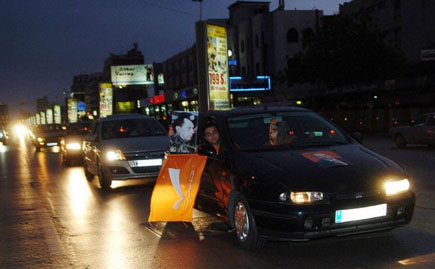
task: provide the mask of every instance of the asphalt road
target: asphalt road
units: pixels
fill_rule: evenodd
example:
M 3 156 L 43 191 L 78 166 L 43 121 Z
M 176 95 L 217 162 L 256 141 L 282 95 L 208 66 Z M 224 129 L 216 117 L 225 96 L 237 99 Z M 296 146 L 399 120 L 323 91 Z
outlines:
M 148 225 L 149 203 L 153 185 L 140 181 L 114 183 L 114 189 L 109 193 L 101 192 L 96 177 L 92 182 L 87 181 L 80 166 L 62 167 L 60 155 L 54 151 L 35 152 L 33 147 L 25 141 L 13 141 L 7 146 L 0 146 L 0 268 L 238 268 L 396 268 L 407 266 L 422 268 L 435 268 L 435 149 L 417 146 L 398 150 L 387 137 L 367 137 L 364 142 L 365 146 L 396 161 L 408 172 L 417 195 L 415 214 L 411 224 L 389 232 L 316 240 L 304 243 L 268 242 L 263 249 L 255 251 L 244 251 L 237 246 L 233 232 L 226 225 L 215 218 L 198 211 L 194 211 L 194 222 L 190 224 L 179 223 Z

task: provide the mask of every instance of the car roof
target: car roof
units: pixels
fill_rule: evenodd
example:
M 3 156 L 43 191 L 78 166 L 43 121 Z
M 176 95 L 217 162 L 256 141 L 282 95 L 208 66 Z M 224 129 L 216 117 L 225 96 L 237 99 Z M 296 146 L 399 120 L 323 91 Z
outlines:
M 220 115 L 224 117 L 232 117 L 241 115 L 261 113 L 276 112 L 311 112 L 311 110 L 305 108 L 293 106 L 266 105 L 257 105 L 259 106 L 242 107 L 234 108 L 230 110 L 220 111 L 208 111 L 204 112 L 204 114 L 209 115 L 216 115 L 216 116 Z
M 100 119 L 101 122 L 114 121 L 132 119 L 142 119 L 140 118 L 152 119 L 151 117 L 143 115 L 141 114 L 131 113 L 129 114 L 117 114 L 113 115 Z

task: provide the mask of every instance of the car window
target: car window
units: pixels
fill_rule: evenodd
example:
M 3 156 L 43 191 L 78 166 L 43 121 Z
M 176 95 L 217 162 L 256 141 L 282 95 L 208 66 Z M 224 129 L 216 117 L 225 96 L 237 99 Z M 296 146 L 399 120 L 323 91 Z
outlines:
M 231 138 L 235 146 L 242 150 L 265 149 L 275 148 L 276 149 L 285 148 L 292 146 L 304 147 L 305 146 L 324 145 L 343 144 L 348 143 L 348 139 L 337 129 L 331 124 L 315 113 L 307 112 L 281 112 L 277 113 L 265 113 L 228 118 L 228 127 Z
M 116 120 L 104 122 L 102 124 L 102 129 L 101 134 L 103 139 L 125 138 L 130 137 L 154 136 L 159 135 L 166 135 L 166 131 L 164 129 L 156 120 L 152 119 L 130 119 L 126 120 Z
M 67 129 L 67 134 L 70 135 L 83 135 L 90 134 L 92 131 L 92 124 L 90 123 L 78 123 L 74 124 L 70 124 Z

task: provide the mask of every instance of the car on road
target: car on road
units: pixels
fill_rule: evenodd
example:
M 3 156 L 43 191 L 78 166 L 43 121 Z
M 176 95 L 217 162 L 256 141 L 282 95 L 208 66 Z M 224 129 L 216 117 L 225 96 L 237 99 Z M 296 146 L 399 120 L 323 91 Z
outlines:
M 430 146 L 435 146 L 435 112 L 423 114 L 415 123 L 409 125 L 392 127 L 389 131 L 389 134 L 395 142 L 398 148 L 405 148 L 409 144 L 426 144 Z
M 83 145 L 82 147 L 83 141 L 92 133 L 93 122 L 78 122 L 76 123 L 72 123 L 67 126 L 66 134 L 61 141 L 61 145 L 60 150 L 63 164 L 68 166 L 75 162 L 75 163 L 83 161 Z
M 195 208 L 222 217 L 234 227 L 238 242 L 247 249 L 261 247 L 266 240 L 283 240 L 304 241 L 316 238 L 331 236 L 340 236 L 391 229 L 409 223 L 413 215 L 415 198 L 410 179 L 404 170 L 391 160 L 366 148 L 352 137 L 361 138 L 358 134 L 349 135 L 327 120 L 310 110 L 298 107 L 266 106 L 199 113 L 198 140 L 198 154 L 207 156 L 207 162 L 202 177 L 196 201 Z M 218 155 L 214 148 L 205 141 L 203 126 L 207 126 L 214 121 L 220 134 L 220 147 Z
M 146 178 L 155 180 L 159 173 L 165 153 L 169 146 L 169 138 L 167 133 L 160 123 L 153 118 L 138 114 L 120 114 L 97 120 L 92 137 L 89 141 L 84 141 L 83 145 L 84 155 L 84 168 L 87 179 L 92 180 L 94 175 L 98 176 L 100 185 L 103 190 L 109 190 L 113 180 L 124 180 L 140 178 Z
M 41 151 L 42 148 L 47 148 L 60 146 L 61 140 L 65 134 L 64 130 L 60 124 L 50 124 L 46 125 L 40 125 L 34 128 L 32 132 L 32 142 L 37 152 Z
M 8 134 L 5 128 L 1 125 L 0 126 L 0 142 L 4 145 L 8 144 L 7 143 L 8 138 Z

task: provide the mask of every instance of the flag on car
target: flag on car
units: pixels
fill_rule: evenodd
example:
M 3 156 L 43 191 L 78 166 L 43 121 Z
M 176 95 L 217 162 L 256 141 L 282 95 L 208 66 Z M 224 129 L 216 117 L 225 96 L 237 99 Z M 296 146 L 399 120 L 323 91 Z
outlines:
M 151 199 L 149 222 L 177 222 L 179 221 L 192 222 L 192 212 L 196 197 L 199 188 L 201 176 L 206 163 L 207 157 L 196 154 L 169 154 L 167 159 L 165 159 L 154 187 Z

